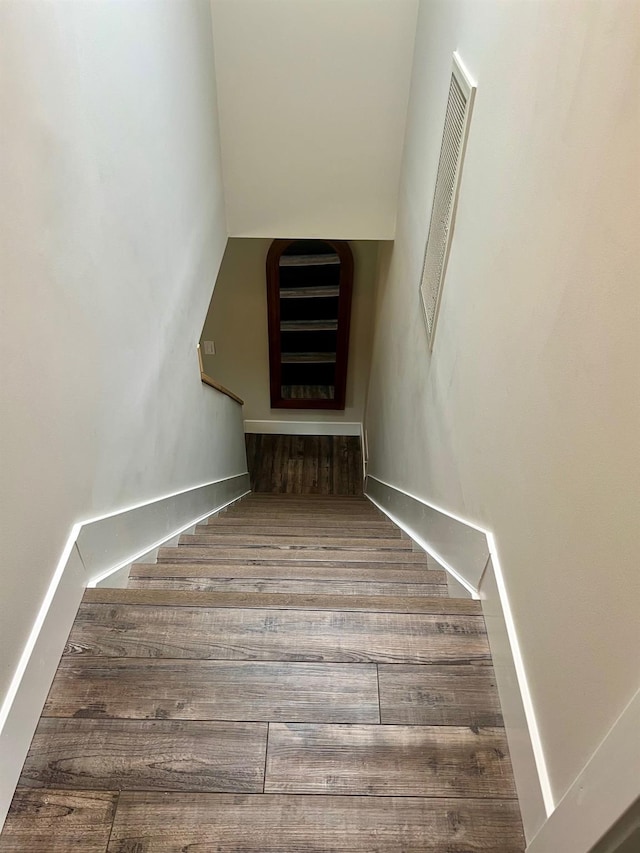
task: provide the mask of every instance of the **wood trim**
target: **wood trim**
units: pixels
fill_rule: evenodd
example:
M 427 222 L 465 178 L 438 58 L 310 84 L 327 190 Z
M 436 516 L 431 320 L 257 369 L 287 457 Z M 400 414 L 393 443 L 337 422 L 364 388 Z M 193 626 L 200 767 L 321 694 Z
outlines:
M 197 352 L 200 370 L 201 379 L 202 383 L 207 385 L 224 394 L 232 399 L 241 405 L 244 405 L 244 401 L 238 396 L 220 383 L 210 377 L 204 372 L 203 363 L 200 346 L 198 343 L 197 348 Z

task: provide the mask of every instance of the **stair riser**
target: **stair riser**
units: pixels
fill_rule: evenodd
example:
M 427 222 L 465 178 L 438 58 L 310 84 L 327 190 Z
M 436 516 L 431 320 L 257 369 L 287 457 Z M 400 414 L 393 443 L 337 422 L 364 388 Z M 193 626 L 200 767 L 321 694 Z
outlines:
M 347 564 L 341 567 L 333 567 L 320 563 L 307 567 L 292 565 L 267 564 L 260 566 L 247 566 L 226 564 L 177 562 L 168 561 L 154 564 L 133 564 L 130 573 L 130 578 L 166 579 L 177 578 L 216 578 L 225 580 L 244 579 L 304 580 L 338 582 L 379 582 L 429 584 L 446 584 L 445 572 L 438 570 L 431 570 L 426 567 L 417 568 L 398 566 L 387 567 L 383 564 Z
M 341 550 L 319 549 L 296 550 L 262 548 L 258 549 L 213 547 L 191 546 L 182 545 L 176 548 L 160 548 L 157 561 L 217 562 L 259 565 L 263 562 L 287 562 L 294 561 L 304 565 L 327 561 L 340 565 L 351 562 L 427 565 L 426 554 L 409 551 L 358 551 L 346 549 Z
M 198 524 L 195 532 L 227 536 L 268 534 L 297 537 L 304 536 L 333 537 L 337 535 L 341 537 L 352 537 L 378 539 L 399 539 L 403 538 L 400 531 L 391 527 L 369 528 L 358 525 L 347 527 L 334 525 L 322 527 L 318 526 L 311 529 L 307 526 L 296 526 L 274 525 L 269 522 L 261 525 L 257 524 L 229 524 L 229 520 L 220 519 L 216 518 L 205 524 Z
M 437 597 L 448 596 L 447 584 L 414 584 L 392 583 L 321 581 L 245 579 L 230 580 L 198 577 L 190 578 L 151 578 L 129 579 L 128 589 L 151 589 L 203 591 L 221 593 L 227 592 L 236 593 L 312 594 L 319 595 L 364 596 Z
M 402 551 L 411 550 L 412 544 L 410 540 L 402 539 L 382 539 L 346 537 L 293 536 L 275 535 L 216 534 L 208 532 L 203 533 L 199 532 L 194 534 L 183 534 L 180 538 L 180 545 L 195 545 L 220 546 L 225 548 L 236 547 L 253 547 L 260 548 L 264 547 L 290 549 L 319 548 L 361 550 L 365 549 Z

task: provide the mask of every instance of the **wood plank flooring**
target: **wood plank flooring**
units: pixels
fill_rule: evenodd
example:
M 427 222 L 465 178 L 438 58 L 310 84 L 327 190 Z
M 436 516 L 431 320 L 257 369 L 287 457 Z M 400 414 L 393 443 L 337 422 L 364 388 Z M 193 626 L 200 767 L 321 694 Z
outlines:
M 361 495 L 363 472 L 359 436 L 319 436 L 246 434 L 247 456 L 251 487 L 254 492 L 280 493 L 304 495 L 308 494 L 341 495 Z
M 430 853 L 523 853 L 524 841 L 484 623 L 478 601 L 448 598 L 444 573 L 364 497 L 280 494 L 250 494 L 173 547 L 161 549 L 158 563 L 134 565 L 128 589 L 87 589 L 31 746 L 0 843 L 0 852 L 176 853 Z

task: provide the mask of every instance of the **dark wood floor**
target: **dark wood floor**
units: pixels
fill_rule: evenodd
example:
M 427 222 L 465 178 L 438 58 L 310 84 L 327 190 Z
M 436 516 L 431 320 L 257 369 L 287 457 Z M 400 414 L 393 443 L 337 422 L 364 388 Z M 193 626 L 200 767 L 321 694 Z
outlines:
M 297 494 L 342 495 L 362 495 L 363 470 L 359 436 L 319 436 L 246 434 L 246 441 L 248 466 L 252 490 L 256 492 Z
M 0 853 L 185 853 L 523 853 L 524 839 L 480 602 L 448 598 L 444 574 L 365 498 L 254 494 L 199 527 L 176 547 L 161 549 L 157 564 L 134 565 L 128 589 L 87 589 L 40 720 L 0 842 Z

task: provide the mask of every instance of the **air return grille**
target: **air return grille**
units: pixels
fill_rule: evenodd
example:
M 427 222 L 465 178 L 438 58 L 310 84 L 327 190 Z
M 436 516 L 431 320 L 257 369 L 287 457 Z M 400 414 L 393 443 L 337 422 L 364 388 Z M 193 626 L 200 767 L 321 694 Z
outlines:
M 453 65 L 433 202 L 420 289 L 430 346 L 432 346 L 453 230 L 462 166 L 476 85 L 470 80 L 456 52 L 453 58 Z

